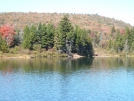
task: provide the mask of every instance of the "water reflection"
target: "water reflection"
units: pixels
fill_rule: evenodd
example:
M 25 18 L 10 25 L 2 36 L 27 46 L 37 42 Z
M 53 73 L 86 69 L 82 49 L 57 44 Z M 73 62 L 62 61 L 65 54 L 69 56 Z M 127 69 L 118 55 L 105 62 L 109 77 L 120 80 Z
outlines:
M 134 92 L 134 59 L 132 58 L 96 58 L 92 59 L 88 58 L 83 58 L 75 60 L 76 59 L 44 58 L 37 58 L 33 59 L 11 59 L 7 60 L 1 59 L 0 64 L 0 84 L 1 82 L 0 91 L 0 101 L 56 101 L 122 101 L 122 99 L 125 101 L 134 101 L 134 96 L 133 98 Z
M 103 70 L 105 70 L 118 69 L 122 67 L 128 69 L 129 71 L 130 67 L 132 70 L 134 67 L 134 59 L 132 58 L 93 58 L 95 59 L 87 58 L 73 59 L 67 58 L 69 59 L 53 58 L 36 58 L 34 59 L 1 59 L 0 64 L 0 71 L 4 73 L 20 72 L 24 72 L 29 73 L 29 72 L 36 73 L 51 72 L 56 72 L 64 74 L 67 73 L 71 73 L 78 70 L 85 69 Z
M 86 58 L 74 59 L 68 58 L 62 59 L 64 58 L 36 58 L 34 59 L 15 59 L 1 60 L 0 63 L 0 71 L 2 71 L 4 73 L 6 73 L 21 72 L 32 73 L 30 72 L 35 73 L 52 72 L 56 72 L 64 74 L 67 73 L 73 73 L 71 72 L 86 68 L 90 68 L 92 64 L 93 58 L 92 59 Z
M 105 58 L 101 58 L 97 57 L 99 58 L 95 58 L 92 64 L 92 68 L 99 70 L 102 70 L 100 69 L 105 70 L 111 70 L 123 68 L 128 69 L 132 69 L 130 70 L 134 69 L 134 59 L 133 58 L 129 58 L 121 57 L 123 58 L 119 57 L 121 58 L 116 58 L 112 57 L 114 58 L 110 57 L 107 58 L 103 57 Z

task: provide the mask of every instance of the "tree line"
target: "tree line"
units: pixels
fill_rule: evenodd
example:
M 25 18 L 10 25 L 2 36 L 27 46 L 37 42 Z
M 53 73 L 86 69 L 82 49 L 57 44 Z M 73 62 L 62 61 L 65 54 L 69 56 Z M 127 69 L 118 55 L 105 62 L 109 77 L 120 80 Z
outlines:
M 116 52 L 119 53 L 121 52 L 130 53 L 134 51 L 134 28 L 130 29 L 127 27 L 126 28 L 124 32 L 125 33 L 121 33 L 118 29 L 116 32 L 113 28 L 112 30 L 112 34 L 111 32 L 112 36 L 115 36 L 113 38 L 109 40 L 108 47 L 108 49 Z
M 0 36 L 1 34 L 0 43 L 0 50 L 4 52 L 9 52 L 10 48 L 14 48 L 16 46 L 20 46 L 24 48 L 24 49 L 35 50 L 46 50 L 52 49 L 62 54 L 63 53 L 69 54 L 76 53 L 82 55 L 88 56 L 92 56 L 93 54 L 93 49 L 91 41 L 89 34 L 86 30 L 81 28 L 78 26 L 72 24 L 68 18 L 68 17 L 66 14 L 61 20 L 58 26 L 59 27 L 54 27 L 54 25 L 50 24 L 40 23 L 37 25 L 26 25 L 23 31 L 17 30 L 16 29 L 15 33 L 11 26 L 6 26 L 5 28 L 1 27 L 0 30 Z

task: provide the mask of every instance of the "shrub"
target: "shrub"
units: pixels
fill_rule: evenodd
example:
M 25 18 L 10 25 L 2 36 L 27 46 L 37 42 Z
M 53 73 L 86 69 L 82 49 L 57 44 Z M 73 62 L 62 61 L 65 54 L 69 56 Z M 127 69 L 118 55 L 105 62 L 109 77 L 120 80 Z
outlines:
M 41 45 L 38 44 L 37 46 L 37 44 L 33 46 L 33 49 L 38 52 L 41 52 Z

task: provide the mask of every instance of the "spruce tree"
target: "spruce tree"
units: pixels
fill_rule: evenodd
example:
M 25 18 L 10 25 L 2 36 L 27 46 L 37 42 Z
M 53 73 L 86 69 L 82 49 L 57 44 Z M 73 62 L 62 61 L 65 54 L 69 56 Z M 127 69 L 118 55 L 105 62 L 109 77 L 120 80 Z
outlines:
M 76 44 L 75 45 L 77 54 L 89 56 L 92 56 L 93 54 L 93 49 L 90 37 L 88 36 L 90 35 L 88 35 L 86 30 L 79 28 L 81 27 L 76 26 L 76 32 L 75 30 L 76 36 Z
M 55 35 L 55 47 L 59 50 L 60 50 L 65 53 L 66 51 L 67 53 L 67 47 L 66 46 L 67 42 L 66 37 L 67 39 L 67 33 L 70 33 L 73 29 L 72 24 L 70 22 L 70 20 L 69 20 L 67 15 L 65 15 L 61 20 L 57 29 L 56 33 L 54 33 L 58 35 Z
M 38 45 L 41 45 L 41 37 L 42 29 L 42 25 L 43 24 L 39 23 L 36 33 L 36 39 L 35 43 Z
M 9 48 L 6 42 L 6 40 L 2 39 L 1 35 L 0 37 L 0 50 L 4 53 L 8 53 L 9 52 Z
M 48 38 L 47 42 L 48 44 L 48 48 L 52 48 L 54 45 L 54 37 L 55 29 L 53 25 L 52 24 L 48 24 L 47 26 L 47 30 L 46 30 Z
M 33 24 L 31 27 L 26 26 L 24 29 L 24 39 L 22 44 L 23 48 L 29 49 L 32 50 L 33 48 L 33 46 L 36 40 L 36 35 L 35 37 L 36 33 L 36 28 Z
M 41 30 L 41 47 L 47 49 L 48 49 L 48 40 L 47 42 L 48 38 L 47 31 L 47 26 L 44 24 L 43 23 Z

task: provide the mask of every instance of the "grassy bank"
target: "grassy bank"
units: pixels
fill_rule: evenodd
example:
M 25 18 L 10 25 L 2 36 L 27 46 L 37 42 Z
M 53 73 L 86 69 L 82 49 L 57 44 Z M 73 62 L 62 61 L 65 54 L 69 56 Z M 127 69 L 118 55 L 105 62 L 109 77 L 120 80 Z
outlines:
M 0 58 L 30 58 L 43 57 L 67 57 L 67 54 L 58 54 L 50 55 L 46 53 L 32 54 L 15 54 L 7 53 L 3 53 L 5 54 L 0 54 Z M 52 54 L 53 54 L 53 53 L 52 52 Z
M 114 51 L 106 50 L 108 49 L 95 48 L 94 51 L 94 57 L 134 57 L 134 52 L 130 52 L 128 53 L 124 52 L 120 52 L 118 53 Z
M 31 51 L 26 49 L 24 50 L 25 49 L 17 51 L 15 50 L 11 50 L 10 52 L 6 53 L 4 53 L 0 51 L 0 58 L 30 58 L 43 57 L 66 57 L 69 55 L 65 54 L 60 54 L 56 52 L 46 51 L 41 52 L 35 51 Z
M 44 57 L 48 58 L 53 57 L 68 57 L 68 55 L 66 54 L 61 54 L 57 52 L 53 51 L 41 51 L 43 52 L 35 51 L 31 51 L 26 49 L 14 50 L 14 49 L 12 50 L 8 53 L 4 53 L 0 51 L 0 58 L 27 58 L 27 59 L 39 57 Z M 133 53 L 128 53 L 128 54 L 124 52 L 119 52 L 121 53 L 112 52 L 107 50 L 96 48 L 98 49 L 94 49 L 94 56 L 92 57 L 134 57 L 134 53 L 132 52 Z M 84 56 L 81 56 L 77 54 L 73 54 L 73 58 L 75 59 L 83 57 Z

